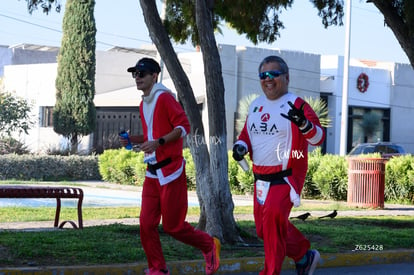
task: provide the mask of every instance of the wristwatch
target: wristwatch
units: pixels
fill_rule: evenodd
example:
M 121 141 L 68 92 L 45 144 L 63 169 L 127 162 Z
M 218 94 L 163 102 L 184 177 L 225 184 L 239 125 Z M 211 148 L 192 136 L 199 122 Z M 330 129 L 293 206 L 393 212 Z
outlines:
M 161 145 L 165 144 L 165 139 L 161 137 L 161 138 L 158 139 L 158 143 Z

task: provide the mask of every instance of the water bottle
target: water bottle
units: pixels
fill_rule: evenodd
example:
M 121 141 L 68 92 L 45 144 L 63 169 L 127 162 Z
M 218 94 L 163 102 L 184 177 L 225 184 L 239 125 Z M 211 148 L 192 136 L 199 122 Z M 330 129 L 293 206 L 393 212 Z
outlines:
M 238 162 L 242 169 L 246 172 L 249 170 L 249 166 L 246 160 L 246 159 L 243 158 L 242 160 L 238 161 Z M 246 154 L 247 152 L 247 150 L 242 146 L 237 146 L 236 149 L 237 153 L 242 156 Z
M 127 132 L 124 130 L 122 130 L 119 134 L 119 136 L 125 139 L 127 139 L 128 142 L 126 146 L 125 145 L 125 149 L 130 150 L 132 149 L 132 145 L 130 140 L 128 132 Z

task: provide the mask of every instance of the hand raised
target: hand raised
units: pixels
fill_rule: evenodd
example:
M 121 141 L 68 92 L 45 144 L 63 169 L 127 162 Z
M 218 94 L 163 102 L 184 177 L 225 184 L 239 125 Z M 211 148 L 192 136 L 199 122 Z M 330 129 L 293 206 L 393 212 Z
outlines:
M 294 123 L 299 127 L 303 127 L 305 124 L 305 123 L 307 120 L 304 114 L 304 107 L 305 103 L 303 103 L 299 109 L 290 101 L 288 101 L 288 103 L 291 108 L 288 112 L 288 114 L 287 115 L 282 113 L 280 114 L 287 119 L 288 119 Z
M 290 101 L 288 101 L 288 103 L 291 108 L 288 112 L 288 115 L 281 113 L 281 116 L 291 121 L 296 125 L 298 126 L 302 133 L 306 133 L 308 131 L 312 128 L 312 123 L 310 123 L 307 119 L 304 114 L 304 108 L 305 102 L 303 102 L 299 109 Z

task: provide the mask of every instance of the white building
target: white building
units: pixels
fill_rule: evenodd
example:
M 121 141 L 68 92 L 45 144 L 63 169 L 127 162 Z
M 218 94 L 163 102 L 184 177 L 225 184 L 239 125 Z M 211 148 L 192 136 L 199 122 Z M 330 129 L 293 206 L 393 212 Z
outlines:
M 339 56 L 323 56 L 301 52 L 293 51 L 238 47 L 230 45 L 219 45 L 225 89 L 226 119 L 227 125 L 227 145 L 230 149 L 236 135 L 234 126 L 240 100 L 253 93 L 260 94 L 261 90 L 258 74 L 258 67 L 261 60 L 268 55 L 278 55 L 285 59 L 290 69 L 290 90 L 302 97 L 319 97 L 327 101 L 330 115 L 333 121 L 332 127 L 327 129 L 327 138 L 323 148 L 330 153 L 339 153 L 342 96 L 343 58 Z M 401 143 L 408 152 L 414 153 L 414 123 L 406 122 L 408 118 L 414 115 L 414 95 L 411 90 L 414 86 L 414 72 L 410 65 L 351 60 L 349 75 L 349 89 L 348 94 L 349 111 L 348 150 L 356 143 L 371 139 Z M 134 133 L 141 131 L 138 122 L 138 108 L 141 98 L 141 92 L 137 90 L 130 74 L 125 69 L 135 64 L 138 59 L 144 56 L 156 57 L 156 51 L 149 49 L 136 50 L 116 48 L 110 51 L 97 51 L 96 72 L 96 93 L 94 101 L 97 108 L 97 129 L 93 135 L 84 138 L 81 149 L 106 148 L 111 144 L 110 136 L 116 136 L 120 128 L 129 129 Z M 55 81 L 57 70 L 57 63 L 43 64 L 9 65 L 4 66 L 4 81 L 6 91 L 12 91 L 33 103 L 33 115 L 40 121 L 23 140 L 34 151 L 44 151 L 49 148 L 55 147 L 65 141 L 53 132 L 50 115 L 55 102 Z M 208 117 L 206 105 L 205 84 L 201 52 L 179 53 L 179 58 L 191 82 L 197 101 L 201 106 L 206 135 L 208 137 Z M 364 114 L 369 111 L 379 117 L 378 127 L 373 127 L 375 131 L 368 137 L 359 125 Z M 357 77 L 363 72 L 369 77 L 369 88 L 363 93 L 357 89 Z M 161 81 L 174 91 L 174 84 L 165 70 Z
M 389 141 L 401 144 L 410 153 L 414 153 L 414 124 L 406 119 L 414 115 L 414 97 L 413 93 L 414 83 L 414 72 L 410 64 L 404 64 L 358 60 L 351 60 L 349 69 L 348 102 L 348 129 L 347 146 L 348 150 L 357 144 L 363 142 Z M 333 127 L 327 129 L 327 152 L 338 153 L 341 127 L 343 71 L 343 57 L 337 56 L 321 56 L 321 95 L 327 95 L 329 111 L 334 123 Z M 378 127 L 372 126 L 374 133 L 370 136 L 364 135 L 362 123 L 368 123 L 367 116 L 368 112 L 379 119 L 373 119 L 371 124 L 375 123 Z M 357 87 L 357 81 L 361 74 L 365 74 L 370 82 L 366 91 L 360 91 Z

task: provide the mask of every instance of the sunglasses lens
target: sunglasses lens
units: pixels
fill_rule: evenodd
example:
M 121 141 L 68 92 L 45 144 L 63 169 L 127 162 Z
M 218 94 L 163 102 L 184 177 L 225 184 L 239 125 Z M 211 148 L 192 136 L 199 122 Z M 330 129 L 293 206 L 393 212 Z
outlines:
M 259 78 L 262 80 L 265 80 L 268 76 L 271 79 L 276 78 L 283 74 L 282 72 L 278 71 L 265 71 L 267 72 L 263 72 L 259 74 Z
M 259 78 L 262 80 L 266 79 L 268 76 L 267 72 L 263 72 L 259 74 Z
M 148 73 L 149 72 L 143 71 L 134 71 L 136 72 L 132 72 L 132 77 L 134 78 L 138 77 L 141 78 L 145 77 Z

